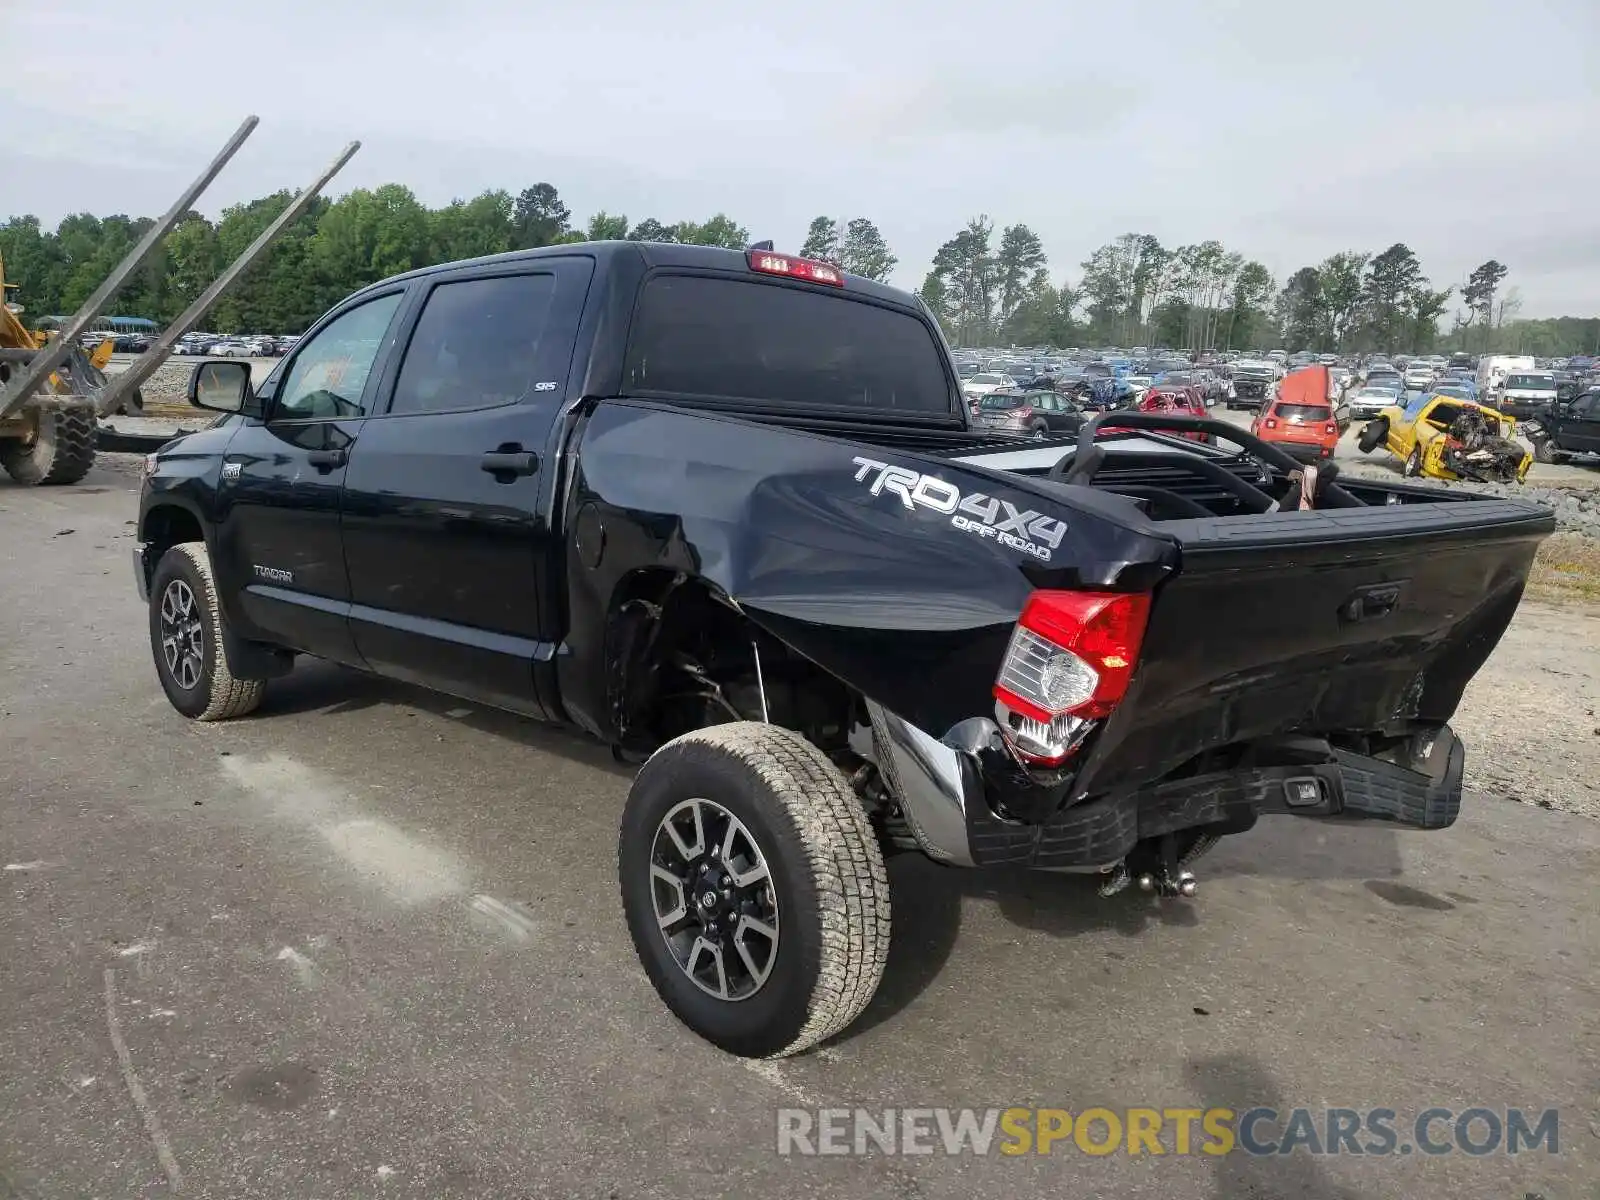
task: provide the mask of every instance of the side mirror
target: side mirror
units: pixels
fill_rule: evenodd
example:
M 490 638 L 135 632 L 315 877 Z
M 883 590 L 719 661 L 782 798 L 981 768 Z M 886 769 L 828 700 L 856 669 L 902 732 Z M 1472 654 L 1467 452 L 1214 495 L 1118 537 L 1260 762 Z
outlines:
M 259 405 L 251 385 L 251 371 L 248 363 L 229 361 L 214 361 L 201 364 L 192 373 L 187 393 L 189 402 L 195 407 L 225 413 L 243 413 L 249 415 L 259 415 Z

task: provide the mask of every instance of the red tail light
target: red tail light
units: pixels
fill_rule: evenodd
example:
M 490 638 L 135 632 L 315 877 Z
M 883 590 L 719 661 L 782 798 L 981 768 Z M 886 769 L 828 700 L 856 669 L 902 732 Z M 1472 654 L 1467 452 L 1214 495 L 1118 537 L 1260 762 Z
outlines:
M 751 269 L 760 272 L 800 279 L 833 286 L 843 286 L 843 276 L 839 269 L 829 264 L 813 260 L 765 251 L 749 251 L 747 257 Z
M 1072 755 L 1091 721 L 1109 716 L 1127 692 L 1140 651 L 1150 608 L 1149 594 L 1040 590 L 1030 596 L 1013 634 L 994 687 L 997 720 L 1013 749 L 1023 760 L 1042 765 L 1058 765 Z
M 1336 422 L 1330 422 L 1325 425 L 1325 434 L 1332 436 L 1336 436 L 1338 431 Z
M 1271 429 L 1275 429 L 1277 426 L 1277 422 L 1275 418 L 1267 417 L 1264 423 L 1266 428 Z

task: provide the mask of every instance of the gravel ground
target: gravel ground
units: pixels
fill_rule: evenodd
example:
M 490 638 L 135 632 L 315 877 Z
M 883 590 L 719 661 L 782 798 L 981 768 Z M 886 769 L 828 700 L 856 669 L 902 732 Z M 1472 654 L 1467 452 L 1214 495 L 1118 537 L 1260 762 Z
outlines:
M 1554 605 L 1525 600 L 1505 637 L 1472 683 L 1452 724 L 1468 745 L 1466 780 L 1468 788 L 1545 809 L 1600 819 L 1600 642 L 1600 606 Z

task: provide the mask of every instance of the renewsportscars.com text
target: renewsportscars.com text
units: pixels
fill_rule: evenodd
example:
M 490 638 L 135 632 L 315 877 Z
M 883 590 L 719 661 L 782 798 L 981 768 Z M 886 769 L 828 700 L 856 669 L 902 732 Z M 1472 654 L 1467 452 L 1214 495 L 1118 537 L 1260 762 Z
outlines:
M 787 1108 L 777 1110 L 777 1150 L 780 1155 L 843 1156 L 875 1154 L 971 1156 L 1070 1153 L 1102 1155 L 1354 1155 L 1358 1156 L 1559 1153 L 1559 1110 L 1430 1107 L 1407 1117 L 1390 1108 L 1253 1109 L 1153 1107 L 1068 1109 L 1039 1107 L 975 1108 L 929 1108 Z

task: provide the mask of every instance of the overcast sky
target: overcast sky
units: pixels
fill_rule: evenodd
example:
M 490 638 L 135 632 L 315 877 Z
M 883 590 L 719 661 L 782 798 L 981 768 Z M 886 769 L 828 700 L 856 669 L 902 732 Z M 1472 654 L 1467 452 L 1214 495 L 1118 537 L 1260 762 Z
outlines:
M 162 0 L 0 0 L 0 215 L 33 212 L 50 225 L 69 212 L 159 214 L 248 112 L 263 124 L 200 203 L 203 211 L 308 181 L 347 139 L 365 143 L 330 191 L 400 180 L 431 206 L 491 188 L 554 182 L 580 225 L 596 208 L 669 222 L 722 212 L 793 251 L 816 213 L 873 218 L 901 260 L 894 282 L 916 287 L 937 247 L 977 212 L 1040 233 L 1056 277 L 1078 278 L 1080 260 L 1123 231 L 1151 232 L 1169 246 L 1213 237 L 1267 264 L 1278 279 L 1337 250 L 1409 243 L 1438 287 L 1455 283 L 1490 256 L 1508 264 L 1528 316 L 1600 314 L 1600 5 L 1596 0 L 1352 0 L 1315 6 L 1296 0 L 1131 0 L 1119 5 L 1002 0 L 767 0 L 596 0 L 559 4 L 506 0 L 286 0 L 198 5 Z

